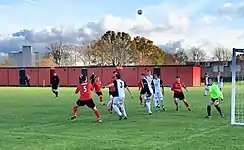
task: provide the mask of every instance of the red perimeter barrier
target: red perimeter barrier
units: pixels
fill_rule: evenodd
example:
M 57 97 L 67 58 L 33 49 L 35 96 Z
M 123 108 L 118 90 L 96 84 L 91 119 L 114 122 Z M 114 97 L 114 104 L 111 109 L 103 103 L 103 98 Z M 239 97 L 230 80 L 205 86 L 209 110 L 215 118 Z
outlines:
M 201 76 L 201 67 L 187 66 L 156 66 L 158 67 L 152 66 L 130 66 L 126 67 L 123 67 L 122 73 L 122 79 L 130 86 L 138 86 L 138 82 L 140 79 L 140 73 L 147 73 L 147 70 L 153 71 L 157 70 L 160 74 L 162 78 L 165 85 L 167 86 L 172 84 L 175 80 L 175 76 L 180 76 L 183 82 L 188 86 L 200 86 Z M 99 76 L 101 80 L 104 85 L 108 84 L 111 80 L 115 67 L 58 67 L 54 68 L 60 79 L 60 86 L 76 86 L 79 82 L 79 77 L 81 73 L 81 69 L 87 69 L 88 77 L 93 72 Z M 26 74 L 30 76 L 31 80 L 31 86 L 49 86 L 50 82 L 51 68 L 25 68 Z M 24 68 L 0 68 L 0 86 L 19 86 L 19 70 Z

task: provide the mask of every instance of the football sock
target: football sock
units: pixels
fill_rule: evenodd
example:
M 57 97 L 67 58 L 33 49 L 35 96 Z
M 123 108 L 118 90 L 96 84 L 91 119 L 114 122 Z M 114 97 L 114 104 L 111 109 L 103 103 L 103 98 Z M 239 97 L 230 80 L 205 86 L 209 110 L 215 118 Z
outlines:
M 142 96 L 140 94 L 140 103 L 142 104 L 143 103 L 142 100 Z
M 75 105 L 73 108 L 73 115 L 76 116 L 77 114 L 78 108 L 79 107 Z
M 164 108 L 164 99 L 162 98 L 160 98 L 160 103 L 163 108 Z
M 107 105 L 108 110 L 111 110 L 112 112 L 112 100 L 110 99 Z
M 94 113 L 98 121 L 99 119 L 100 121 L 101 117 L 100 112 L 98 110 L 94 110 Z
M 183 102 L 188 109 L 189 107 L 189 105 L 187 101 L 183 101 Z
M 120 110 L 116 104 L 111 105 L 113 106 L 113 108 L 118 115 L 121 116 L 122 116 L 122 114 Z
M 153 99 L 154 101 L 154 105 L 156 109 L 158 106 L 158 99 Z
M 127 117 L 127 112 L 126 114 L 125 106 L 122 104 L 120 104 L 120 108 L 122 113 L 124 116 L 125 117 Z
M 146 101 L 146 109 L 148 113 L 151 113 L 151 102 L 150 101 Z
M 175 106 L 178 107 L 178 102 L 175 100 L 174 99 Z
M 215 107 L 219 113 L 221 116 L 222 114 L 221 108 L 217 105 L 215 105 Z
M 58 91 L 55 91 L 56 98 L 57 96 L 58 98 L 58 93 L 59 95 Z
M 103 101 L 103 97 L 99 97 L 100 102 L 102 103 Z
M 206 97 L 207 93 L 207 90 L 205 88 L 204 90 L 204 94 Z
M 210 116 L 211 116 L 211 106 L 207 105 L 207 115 Z

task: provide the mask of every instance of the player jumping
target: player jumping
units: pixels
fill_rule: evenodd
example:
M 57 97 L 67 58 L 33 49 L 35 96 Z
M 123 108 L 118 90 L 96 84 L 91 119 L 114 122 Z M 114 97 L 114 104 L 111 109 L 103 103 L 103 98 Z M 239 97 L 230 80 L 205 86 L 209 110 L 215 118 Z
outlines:
M 209 92 L 210 96 L 211 100 L 210 100 L 208 105 L 207 106 L 207 114 L 206 118 L 211 118 L 211 107 L 213 104 L 221 116 L 223 118 L 224 118 L 224 114 L 223 114 L 219 105 L 220 105 L 220 101 L 223 101 L 223 94 L 220 90 L 217 84 L 213 83 L 211 78 L 210 80 L 209 78 L 209 85 L 210 83 Z
M 209 78 L 210 78 L 208 73 L 205 73 L 205 82 L 204 80 L 205 84 L 204 91 L 204 96 L 207 96 L 207 94 L 209 86 Z
M 218 72 L 217 81 L 218 86 L 220 89 L 220 91 L 222 91 L 223 85 L 223 77 L 220 72 Z
M 189 112 L 190 111 L 191 111 L 190 107 L 186 99 L 185 98 L 184 93 L 182 89 L 183 88 L 187 91 L 188 91 L 184 83 L 180 81 L 182 80 L 180 78 L 178 75 L 176 78 L 176 81 L 172 84 L 171 89 L 172 92 L 173 90 L 174 94 L 174 102 L 176 106 L 176 111 L 178 111 L 179 107 L 179 105 L 178 100 L 183 101 L 183 102 L 187 108 Z
M 112 109 L 113 95 L 114 87 L 109 87 L 109 101 L 107 105 L 107 106 L 109 113 L 113 113 L 112 112 L 113 107 Z M 115 71 L 113 71 L 113 76 L 110 82 L 110 84 L 113 83 L 116 78 L 116 76 L 117 72 Z
M 80 97 L 79 98 L 76 102 L 75 106 L 73 108 L 73 117 L 72 115 L 71 120 L 75 119 L 77 116 L 78 107 L 82 106 L 86 106 L 85 105 L 93 110 L 99 123 L 103 122 L 102 121 L 101 118 L 100 113 L 96 107 L 94 102 L 92 98 L 92 94 L 93 88 L 91 83 L 89 82 L 87 82 L 87 78 L 86 76 L 82 76 L 81 79 L 81 84 L 78 84 L 75 92 L 76 94 L 80 93 Z
M 56 98 L 58 98 L 59 94 L 58 89 L 60 80 L 57 74 L 55 72 L 52 77 L 51 83 L 52 91 L 55 95 Z
M 128 117 L 126 111 L 124 102 L 125 100 L 125 88 L 127 89 L 133 99 L 133 96 L 126 83 L 122 80 L 121 79 L 120 74 L 116 74 L 116 80 L 112 81 L 114 82 L 104 87 L 114 87 L 115 91 L 114 89 L 113 96 L 113 102 L 112 104 L 113 108 L 118 115 L 119 116 L 119 120 L 121 120 L 124 116 L 124 119 L 127 119 Z
M 141 81 L 142 85 L 141 83 L 142 87 L 141 92 L 143 95 L 144 103 L 146 110 L 146 114 L 152 115 L 150 114 L 152 114 L 151 107 L 151 103 L 150 99 L 151 101 L 151 97 L 153 93 L 153 91 L 151 85 L 151 83 L 150 85 L 147 79 L 146 80 L 145 74 L 142 73 L 141 76 Z
M 95 78 L 95 82 L 94 80 L 93 86 L 98 97 L 99 97 L 100 103 L 101 105 L 105 105 L 102 92 L 101 88 L 102 84 L 100 80 L 99 76 L 96 76 Z
M 163 92 L 164 90 L 163 85 L 161 80 L 157 74 L 154 74 L 154 79 L 153 79 L 151 84 L 152 84 L 153 91 L 154 95 L 153 94 L 154 105 L 156 109 L 161 109 L 161 107 L 164 112 L 165 110 L 164 105 Z

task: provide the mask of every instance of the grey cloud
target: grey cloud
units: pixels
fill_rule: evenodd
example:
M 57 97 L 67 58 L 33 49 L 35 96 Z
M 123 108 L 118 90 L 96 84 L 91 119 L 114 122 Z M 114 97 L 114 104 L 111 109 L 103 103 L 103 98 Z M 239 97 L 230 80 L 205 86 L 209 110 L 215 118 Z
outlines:
M 183 40 L 180 40 L 176 41 L 171 41 L 163 45 L 160 45 L 160 46 L 164 51 L 172 53 L 176 52 L 177 49 L 181 49 L 182 47 Z
M 231 16 L 244 17 L 244 3 L 225 3 L 224 5 L 220 7 L 217 11 L 218 14 L 226 16 Z
M 36 31 L 32 30 L 24 29 L 17 32 L 12 33 L 10 38 L 5 39 L 1 40 L 0 38 L 0 52 L 4 52 L 5 53 L 13 51 L 19 51 L 21 48 L 21 46 L 27 43 L 33 46 L 33 47 L 36 51 L 40 51 L 44 50 L 45 46 L 49 43 L 54 41 L 61 40 L 65 43 L 74 44 L 82 42 L 88 42 L 100 36 L 106 31 L 106 27 L 104 25 L 106 20 L 103 20 L 99 22 L 90 22 L 83 26 L 77 29 L 65 29 L 65 28 L 62 30 L 58 28 L 44 29 L 40 31 Z M 153 32 L 156 33 L 160 33 L 171 30 L 172 28 L 173 27 L 165 26 L 156 26 L 148 28 L 143 28 L 143 26 L 135 26 L 130 28 L 128 32 L 129 32 L 135 35 L 146 35 Z M 163 48 L 167 50 L 171 51 L 171 49 L 180 48 L 181 46 L 180 41 L 175 41 L 177 42 L 170 43 L 170 42 L 163 45 Z

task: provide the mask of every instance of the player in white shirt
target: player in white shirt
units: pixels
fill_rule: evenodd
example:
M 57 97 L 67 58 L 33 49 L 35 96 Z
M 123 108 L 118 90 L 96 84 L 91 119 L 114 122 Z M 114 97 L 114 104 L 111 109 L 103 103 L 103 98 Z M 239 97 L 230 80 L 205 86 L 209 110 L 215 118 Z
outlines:
M 205 88 L 204 86 L 204 96 L 207 96 L 208 91 L 210 84 L 209 85 L 209 80 L 210 78 L 208 73 L 205 73 L 205 77 L 204 84 Z
M 222 91 L 223 85 L 223 77 L 220 72 L 218 72 L 217 81 L 217 83 L 220 89 L 220 91 Z
M 151 86 L 152 84 L 153 93 L 153 97 L 154 105 L 156 109 L 161 109 L 161 107 L 163 111 L 165 111 L 164 104 L 164 99 L 163 95 L 164 89 L 162 81 L 157 74 L 154 74 L 154 79 L 152 81 Z
M 113 104 L 112 104 L 114 111 L 118 114 L 120 121 L 122 118 L 126 119 L 128 118 L 125 107 L 125 88 L 127 89 L 133 99 L 133 96 L 126 83 L 122 80 L 121 79 L 120 75 L 118 74 L 116 74 L 116 80 L 114 80 L 114 82 L 104 87 L 114 87 L 113 96 Z
M 152 80 L 153 80 L 153 76 L 151 71 L 149 70 L 148 69 L 146 78 L 149 84 L 151 84 Z

